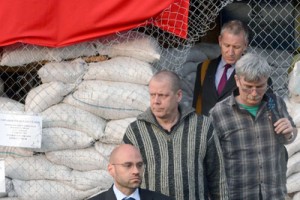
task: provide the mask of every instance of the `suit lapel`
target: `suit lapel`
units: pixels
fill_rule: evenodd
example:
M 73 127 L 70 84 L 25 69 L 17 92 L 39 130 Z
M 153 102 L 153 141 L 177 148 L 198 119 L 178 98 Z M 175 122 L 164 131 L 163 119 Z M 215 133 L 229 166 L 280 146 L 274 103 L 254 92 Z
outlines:
M 143 200 L 153 200 L 152 196 L 148 194 L 148 192 L 146 190 L 139 188 L 140 199 Z
M 221 57 L 220 57 L 217 59 L 212 60 L 208 68 L 205 80 L 205 83 L 204 83 L 207 88 L 206 91 L 210 92 L 212 96 L 213 95 L 217 100 L 218 96 L 217 89 L 215 85 L 215 76 Z
M 235 78 L 234 80 L 235 71 L 236 70 L 234 70 L 230 77 L 226 83 L 226 84 L 219 98 L 223 98 L 221 97 L 229 93 L 232 93 L 233 90 L 231 89 L 236 87 Z
M 113 188 L 112 186 L 107 192 L 107 194 L 105 198 L 105 199 L 110 200 L 117 200 L 117 199 L 114 193 Z

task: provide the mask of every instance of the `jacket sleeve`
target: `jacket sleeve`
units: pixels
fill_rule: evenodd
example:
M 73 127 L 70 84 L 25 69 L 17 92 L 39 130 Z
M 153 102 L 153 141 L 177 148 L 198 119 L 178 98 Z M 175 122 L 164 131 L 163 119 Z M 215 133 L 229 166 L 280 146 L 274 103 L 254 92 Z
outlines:
M 293 137 L 290 139 L 286 139 L 285 144 L 289 144 L 293 142 L 296 139 L 297 135 L 297 129 L 292 117 L 290 115 L 288 112 L 288 110 L 286 104 L 282 98 L 277 96 L 277 98 L 276 96 L 277 102 L 278 110 L 284 118 L 288 118 L 288 120 L 289 120 L 291 124 L 294 129 L 293 133 Z
M 207 141 L 207 150 L 206 155 L 204 161 L 205 173 L 207 185 L 208 193 L 212 200 L 225 200 L 229 199 L 228 194 L 228 188 L 226 178 L 223 156 L 220 145 L 219 140 L 215 131 L 212 131 L 212 134 L 208 135 Z
M 197 67 L 196 77 L 194 86 L 193 97 L 192 107 L 196 108 L 197 101 L 200 91 L 201 84 L 200 83 L 201 77 L 201 73 L 200 75 L 202 63 L 200 63 Z
M 273 93 L 273 83 L 271 78 L 270 76 L 267 82 L 268 86 L 267 93 Z
M 131 123 L 127 128 L 123 137 L 123 143 L 128 144 L 132 144 L 133 146 L 132 137 L 134 135 L 131 127 Z

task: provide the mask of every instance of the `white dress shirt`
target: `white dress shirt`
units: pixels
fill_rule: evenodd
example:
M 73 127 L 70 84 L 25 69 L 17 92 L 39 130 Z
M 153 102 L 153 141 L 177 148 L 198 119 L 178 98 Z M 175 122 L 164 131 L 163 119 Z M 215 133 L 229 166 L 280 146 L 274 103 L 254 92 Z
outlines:
M 140 200 L 139 190 L 138 188 L 129 196 L 127 196 L 124 194 L 119 190 L 117 188 L 114 184 L 113 186 L 113 190 L 116 196 L 117 200 L 123 200 L 123 198 L 130 197 L 134 198 L 136 200 Z

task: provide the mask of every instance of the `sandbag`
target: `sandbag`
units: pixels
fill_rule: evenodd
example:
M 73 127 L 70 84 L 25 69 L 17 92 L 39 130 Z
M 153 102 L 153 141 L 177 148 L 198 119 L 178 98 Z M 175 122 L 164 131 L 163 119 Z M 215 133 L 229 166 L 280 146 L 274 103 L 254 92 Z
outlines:
M 5 160 L 5 173 L 6 177 L 9 177 L 13 179 L 26 180 L 35 180 L 33 179 L 39 180 L 43 179 L 56 180 L 61 180 L 68 179 L 71 172 L 71 169 L 65 166 L 52 163 L 43 155 L 37 155 L 39 156 L 35 156 L 24 158 L 17 158 L 7 157 Z
M 220 55 L 221 55 L 219 44 L 215 43 L 202 43 L 204 42 L 196 44 L 193 48 L 195 52 L 196 51 L 199 51 L 203 53 L 207 56 L 207 58 L 211 60 L 211 59 L 215 59 L 216 58 Z
M 295 194 L 294 195 L 292 199 L 293 200 L 300 200 L 300 192 L 298 192 Z
M 85 80 L 104 80 L 109 81 L 126 82 L 140 84 L 147 85 L 154 74 L 155 70 L 149 63 L 132 58 L 128 57 L 116 57 L 109 60 L 95 63 L 89 63 L 88 69 L 83 78 Z
M 84 171 L 72 170 L 71 174 L 70 175 L 70 181 L 62 181 L 67 184 L 68 184 L 76 189 L 81 190 L 89 190 L 95 188 L 100 188 L 101 190 L 105 190 L 109 188 L 110 188 L 113 183 L 113 179 L 110 175 L 107 170 L 100 170 Z
M 60 103 L 49 108 L 42 112 L 43 120 L 43 128 L 58 127 L 67 128 L 80 131 L 87 133 L 91 137 L 95 139 L 99 139 L 103 135 L 106 122 L 105 120 L 88 112 L 71 105 Z
M 96 188 L 89 190 L 84 191 L 80 190 L 76 190 L 76 189 L 70 186 L 58 181 L 44 180 L 35 180 L 25 181 L 14 179 L 12 181 L 16 192 L 20 198 L 28 200 L 81 200 L 85 199 L 85 198 L 90 196 L 95 193 L 96 193 L 101 189 L 97 188 Z
M 286 144 L 285 146 L 287 150 L 288 154 L 289 158 L 290 157 L 297 152 L 300 152 L 300 135 L 299 137 L 300 131 L 299 133 L 300 129 L 298 127 L 297 131 L 298 130 L 297 136 L 293 142 L 289 144 Z
M 24 112 L 25 110 L 25 105 L 15 100 L 5 97 L 0 97 L 0 111 L 3 112 L 8 112 L 6 111 L 13 112 Z
M 298 153 L 292 155 L 288 160 L 287 167 L 287 177 L 294 173 L 300 172 L 300 151 L 296 152 Z
M 288 193 L 292 193 L 295 192 L 300 191 L 300 172 L 296 173 L 295 173 L 290 176 L 287 178 L 287 182 L 286 187 L 287 185 L 287 191 Z
M 290 93 L 290 100 L 295 103 L 300 104 L 300 95 L 298 94 L 296 94 Z
M 194 62 L 198 63 L 202 62 L 207 59 L 208 59 L 208 55 L 209 55 L 207 52 L 203 51 L 203 47 L 201 50 L 201 46 L 203 45 L 197 44 L 191 47 L 186 59 L 186 62 Z M 182 52 L 181 53 L 182 55 Z
M 39 152 L 44 152 L 61 150 L 70 149 L 81 149 L 89 147 L 93 145 L 95 141 L 95 139 L 94 139 L 87 134 L 83 132 L 76 130 L 69 129 L 67 128 L 53 127 L 51 128 L 43 128 L 42 131 L 42 141 L 41 148 L 37 149 L 33 149 L 34 151 Z
M 99 140 L 100 141 L 104 143 L 116 144 L 120 144 L 126 131 L 126 130 L 130 123 L 136 120 L 136 118 L 127 118 L 123 119 L 117 120 L 112 120 L 108 122 L 104 131 L 104 133 Z
M 103 118 L 108 119 L 120 119 L 132 117 L 135 117 L 143 112 L 147 109 L 150 104 L 150 98 L 147 86 L 139 84 L 128 83 L 122 82 L 116 82 L 96 80 L 85 80 L 79 85 L 77 89 L 74 93 L 67 96 L 63 101 L 63 102 L 74 106 L 92 113 Z
M 6 197 L 8 196 L 8 193 L 12 193 L 14 191 L 13 186 L 11 179 L 10 179 L 6 177 L 5 180 L 5 188 L 6 192 L 0 192 L 0 197 Z M 4 198 L 0 198 L 2 199 Z
M 110 57 L 117 57 L 121 56 L 132 57 L 145 62 L 152 63 L 158 61 L 160 58 L 160 51 L 159 45 L 157 40 L 148 35 L 136 32 L 129 32 L 131 33 L 126 34 L 128 33 L 121 34 L 117 37 L 113 36 L 112 38 L 104 38 L 104 40 L 115 41 L 115 42 L 110 44 L 112 45 L 107 47 L 107 55 Z M 103 47 L 102 46 L 98 49 L 102 49 Z
M 49 62 L 39 69 L 37 73 L 42 82 L 42 83 L 55 82 L 74 83 L 78 83 L 80 82 L 85 71 L 87 67 L 87 64 L 83 59 L 79 58 L 78 59 L 71 61 L 53 62 Z
M 103 156 L 108 160 L 109 160 L 111 153 L 113 150 L 118 144 L 112 144 L 104 143 L 100 141 L 97 141 L 94 146 L 95 146 L 95 149 Z
M 5 66 L 20 66 L 33 62 L 41 61 L 45 60 L 49 60 L 51 59 L 49 55 L 48 56 L 48 51 L 46 47 L 38 46 L 28 44 L 24 45 L 16 44 L 15 45 L 11 45 L 3 47 L 2 48 L 2 58 L 0 64 L 0 65 Z
M 294 95 L 290 95 L 292 96 L 289 99 L 285 98 L 284 100 L 286 104 L 287 108 L 288 111 L 290 115 L 293 119 L 294 123 L 295 123 L 296 127 L 300 128 L 300 99 L 299 97 L 299 102 L 297 103 L 294 98 L 296 97 Z M 300 95 L 299 96 L 300 98 Z
M 19 45 L 19 44 L 3 47 L 2 57 L 0 65 L 11 66 L 21 66 L 29 63 L 43 61 L 60 61 L 68 59 L 72 59 L 77 58 L 83 56 L 90 56 L 97 55 L 100 51 L 97 49 L 104 48 L 102 44 L 97 40 L 92 41 L 84 42 L 64 47 L 54 48 L 38 46 L 37 45 L 25 44 Z
M 63 47 L 53 48 L 49 48 L 48 50 L 48 54 L 52 61 L 59 61 L 77 58 L 85 56 L 94 56 L 99 54 L 99 52 L 98 50 L 100 47 L 105 48 L 105 47 L 102 43 L 101 45 L 97 39 L 96 40 L 86 41 L 88 42 L 83 42 L 67 46 Z
M 108 161 L 105 157 L 98 153 L 96 149 L 93 147 L 89 147 L 91 148 L 72 150 L 66 150 L 47 152 L 45 153 L 48 160 L 49 160 L 54 163 L 59 165 L 63 165 L 76 170 L 82 171 L 101 170 L 101 169 L 105 170 L 107 169 Z
M 74 89 L 75 85 L 70 84 L 66 84 L 62 82 L 48 82 L 50 83 L 45 83 L 38 86 L 29 91 L 28 95 L 26 96 L 25 103 L 25 111 L 28 112 L 39 113 L 43 111 L 51 106 L 56 104 L 62 101 L 64 97 Z
M 11 157 L 28 157 L 33 156 L 33 151 L 26 148 L 14 147 L 12 147 L 0 146 L 0 158 Z
M 197 71 L 197 69 L 198 63 L 189 61 L 190 62 L 185 62 L 182 67 L 178 73 L 178 75 L 179 73 L 181 77 L 185 77 L 189 75 L 191 73 L 196 73 Z
M 300 95 L 300 61 L 296 62 L 293 69 L 289 75 L 289 82 L 288 86 L 289 92 L 295 95 Z

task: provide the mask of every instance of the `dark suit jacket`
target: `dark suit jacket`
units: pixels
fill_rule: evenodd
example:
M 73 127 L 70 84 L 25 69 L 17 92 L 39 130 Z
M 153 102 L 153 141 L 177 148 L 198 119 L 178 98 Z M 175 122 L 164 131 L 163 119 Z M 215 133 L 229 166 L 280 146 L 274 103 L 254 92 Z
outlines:
M 235 69 L 227 81 L 225 86 L 221 94 L 219 95 L 218 95 L 216 86 L 215 85 L 215 76 L 219 63 L 221 60 L 221 56 L 218 57 L 218 58 L 211 60 L 208 66 L 208 67 L 204 80 L 203 85 L 201 88 L 200 82 L 200 78 L 199 76 L 202 64 L 201 62 L 197 67 L 197 72 L 194 90 L 193 103 L 193 107 L 195 108 L 196 107 L 196 103 L 198 98 L 202 98 L 202 114 L 207 115 L 208 115 L 211 108 L 214 107 L 217 102 L 221 101 L 232 94 L 232 93 L 237 86 L 236 85 L 234 77 L 235 73 Z M 267 92 L 272 94 L 272 81 L 270 77 L 268 81 L 269 88 Z
M 152 191 L 144 189 L 139 188 L 139 191 L 141 200 L 175 200 L 172 198 L 159 193 Z M 100 194 L 89 199 L 90 200 L 117 200 L 113 190 L 113 187 L 110 188 L 110 189 Z

